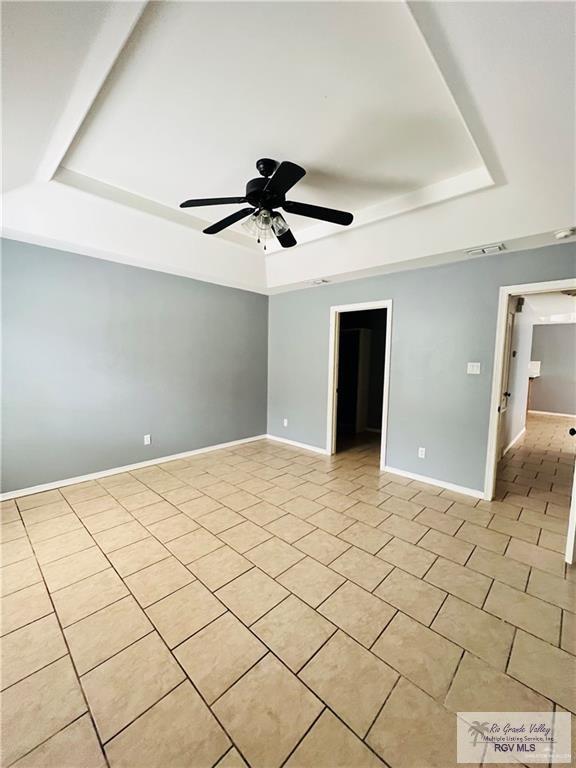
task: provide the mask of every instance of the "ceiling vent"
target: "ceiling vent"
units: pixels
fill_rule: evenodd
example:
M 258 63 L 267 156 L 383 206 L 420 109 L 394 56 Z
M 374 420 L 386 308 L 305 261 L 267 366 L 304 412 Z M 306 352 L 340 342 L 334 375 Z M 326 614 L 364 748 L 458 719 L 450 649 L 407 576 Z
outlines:
M 557 231 L 554 234 L 555 239 L 559 240 L 566 239 L 572 237 L 576 234 L 576 227 L 569 228 Z
M 489 255 L 498 253 L 506 250 L 504 243 L 496 243 L 498 244 L 493 244 L 479 247 L 477 248 L 466 250 L 466 254 L 469 256 L 474 256 Z

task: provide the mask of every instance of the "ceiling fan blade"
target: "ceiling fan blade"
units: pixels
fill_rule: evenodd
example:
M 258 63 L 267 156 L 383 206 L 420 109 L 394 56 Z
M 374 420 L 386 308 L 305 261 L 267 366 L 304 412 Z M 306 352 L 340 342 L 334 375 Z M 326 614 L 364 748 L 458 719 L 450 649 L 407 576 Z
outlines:
M 217 198 L 195 199 L 186 200 L 180 204 L 179 208 L 184 208 L 204 206 L 226 204 L 233 204 L 246 202 L 246 197 L 228 197 L 226 198 Z
M 226 217 L 203 230 L 204 234 L 215 234 L 253 213 L 257 209 L 250 207 L 248 208 L 244 208 Z
M 291 201 L 285 201 L 282 206 L 284 210 L 290 213 L 333 223 L 346 226 L 352 223 L 354 217 L 351 213 L 309 204 Z
M 289 229 L 280 235 L 276 235 L 278 241 L 283 248 L 289 248 L 295 246 L 297 242 L 291 230 Z M 276 215 L 281 216 L 280 213 Z
M 264 189 L 268 192 L 272 192 L 283 195 L 295 185 L 307 172 L 298 165 L 288 161 L 283 161 L 269 180 Z

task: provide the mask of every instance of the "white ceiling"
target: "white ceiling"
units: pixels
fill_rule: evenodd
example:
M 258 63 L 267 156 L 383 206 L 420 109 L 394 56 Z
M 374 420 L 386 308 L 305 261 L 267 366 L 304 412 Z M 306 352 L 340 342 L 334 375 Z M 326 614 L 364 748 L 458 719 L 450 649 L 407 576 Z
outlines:
M 289 197 L 351 211 L 359 216 L 366 208 L 477 171 L 485 184 L 491 183 L 479 152 L 406 4 L 400 3 L 338 3 L 327 6 L 321 3 L 180 3 L 149 4 L 130 43 L 126 47 L 63 163 L 66 169 L 175 209 L 184 198 L 243 194 L 247 180 L 258 175 L 254 164 L 259 157 L 287 158 L 303 166 L 308 172 Z M 235 206 L 187 212 L 187 219 L 197 230 L 239 208 Z M 315 225 L 310 219 L 287 216 L 297 236 Z M 253 247 L 253 240 L 244 234 L 245 244 Z M 338 228 L 332 224 L 325 232 L 332 233 Z
M 525 302 L 534 317 L 534 324 L 565 323 L 576 323 L 576 297 L 557 292 L 549 292 L 551 293 L 534 294 L 525 297 Z
M 325 275 L 336 280 L 443 259 L 461 258 L 463 249 L 504 239 L 510 249 L 551 242 L 551 231 L 574 223 L 573 5 L 564 2 L 434 3 L 373 2 L 167 3 L 3 2 L 4 76 L 11 84 L 4 88 L 4 155 L 11 158 L 5 174 L 4 234 L 116 260 L 265 292 L 279 291 Z M 241 194 L 259 155 L 294 160 L 309 171 L 291 194 L 293 199 L 352 210 L 358 227 L 343 230 L 291 216 L 291 223 L 301 245 L 265 256 L 239 228 L 211 238 L 198 230 L 234 209 L 220 206 L 183 213 L 176 206 L 185 197 Z
M 32 180 L 57 123 L 64 110 L 78 72 L 97 33 L 101 28 L 107 9 L 107 4 L 99 2 L 72 3 L 66 2 L 2 2 L 2 99 L 4 108 L 2 112 L 3 151 L 3 189 L 10 190 Z M 51 81 L 54 86 L 46 92 L 46 83 Z

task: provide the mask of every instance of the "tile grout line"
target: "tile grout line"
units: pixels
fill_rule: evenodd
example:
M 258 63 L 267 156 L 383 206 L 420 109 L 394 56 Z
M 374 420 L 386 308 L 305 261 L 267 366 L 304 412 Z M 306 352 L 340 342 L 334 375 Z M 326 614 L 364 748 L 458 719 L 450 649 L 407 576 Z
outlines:
M 68 652 L 66 648 L 62 655 L 57 657 L 46 663 L 19 679 L 7 686 L 2 689 L 0 693 L 3 695 L 12 688 L 17 685 L 21 682 L 28 679 L 38 672 L 40 672 L 44 670 L 53 664 L 62 659 L 68 657 Z M 47 615 L 36 620 L 37 621 L 47 618 L 53 614 L 47 614 Z M 80 717 L 84 715 L 80 715 Z
M 214 712 L 201 692 L 190 678 L 186 671 L 178 659 L 169 647 L 163 637 L 158 633 L 161 640 L 170 654 L 172 658 L 178 666 L 184 675 L 184 679 L 179 684 L 188 681 L 197 694 L 201 699 L 230 741 L 233 746 L 237 749 L 239 753 L 248 765 L 250 765 L 242 751 L 231 735 Z M 135 722 L 141 715 L 139 715 L 131 722 Z M 155 706 L 156 702 L 151 706 Z
M 393 692 L 399 683 L 403 679 L 408 679 L 399 674 L 392 687 L 385 698 L 382 704 L 379 708 L 375 716 L 367 730 L 363 739 L 362 740 L 365 744 L 369 736 L 371 731 L 383 710 L 386 704 L 390 698 Z
M 344 634 L 351 638 L 351 640 L 357 644 L 362 648 L 369 651 L 366 647 L 359 643 L 356 639 L 351 637 L 346 631 L 336 626 L 334 631 L 324 642 L 317 651 L 313 654 L 311 658 L 306 661 L 302 666 L 296 676 L 310 691 L 315 697 L 319 698 L 317 694 L 311 689 L 307 686 L 305 682 L 298 676 L 302 670 L 310 661 L 329 641 L 334 635 L 337 631 L 341 631 Z M 241 623 L 251 632 L 258 641 L 262 642 L 262 639 L 252 630 L 252 626 L 255 624 L 268 613 L 277 608 L 280 603 L 287 599 L 291 595 L 287 595 L 282 601 L 271 608 L 264 614 L 260 618 L 255 620 L 251 625 L 247 625 L 240 619 Z M 225 691 L 221 693 L 215 701 L 209 706 L 211 707 L 228 691 L 239 681 L 237 680 L 229 686 Z M 268 653 L 272 654 L 282 665 L 286 667 L 284 663 L 269 646 L 266 646 L 266 642 L 264 640 L 264 644 L 268 649 Z M 240 679 L 243 677 L 261 661 L 263 657 L 262 657 L 256 662 L 237 679 Z M 330 710 L 346 727 L 346 723 L 344 723 L 337 713 L 332 710 Z M 329 709 L 331 708 L 324 702 L 322 703 Z M 238 618 L 234 612 L 232 611 L 230 612 Z M 382 661 L 379 657 L 375 657 L 380 661 Z M 289 668 L 288 669 L 289 672 L 293 672 Z M 369 745 L 365 745 L 370 749 Z M 313 611 L 317 609 L 312 608 Z M 318 700 L 323 701 L 322 698 Z M 239 576 L 235 578 L 241 578 Z M 335 588 L 339 590 L 339 587 Z M 199 632 L 203 630 L 198 630 Z
M 285 765 L 296 751 L 300 745 L 302 743 L 318 722 L 324 713 L 328 709 L 325 703 L 321 699 L 317 699 L 324 705 L 318 714 L 312 721 L 285 758 L 279 764 L 278 768 L 283 768 Z
M 92 720 L 90 712 L 87 710 L 61 728 L 59 728 L 56 732 L 52 734 L 14 761 L 6 765 L 6 768 L 16 765 L 19 760 L 23 760 L 25 758 L 37 749 L 41 747 L 53 738 L 64 731 L 72 725 L 80 720 L 87 715 Z M 100 747 L 107 766 L 109 766 L 109 764 L 104 753 L 102 746 L 97 736 L 97 740 Z
M 193 683 L 188 676 L 180 663 L 172 651 L 168 646 L 166 642 L 162 636 L 154 626 L 154 629 L 149 633 L 148 634 L 156 633 L 169 652 L 172 658 L 180 668 L 182 672 L 184 675 L 184 680 L 189 680 L 194 689 L 197 691 L 198 695 L 200 695 L 206 706 L 208 706 L 206 702 L 194 685 Z M 116 569 L 111 561 L 109 561 L 111 565 L 111 566 L 116 572 L 118 576 L 129 590 L 132 595 L 133 599 L 136 599 L 131 590 L 130 589 L 129 585 L 125 583 L 123 578 L 116 570 Z M 230 736 L 226 730 L 218 720 L 217 718 L 216 718 L 219 723 L 219 724 L 222 729 L 226 734 L 230 740 L 231 743 L 235 745 L 241 755 L 243 756 L 241 751 Z M 137 720 L 144 713 L 140 713 L 137 717 L 132 720 L 126 727 L 127 727 Z M 147 615 L 140 605 L 138 604 L 141 611 L 147 616 Z M 150 709 L 158 703 L 157 701 L 148 709 Z M 105 742 L 107 743 L 112 740 L 110 739 L 109 739 Z M 137 642 L 144 638 L 138 638 L 140 639 L 134 642 Z M 171 690 L 175 690 L 178 686 L 176 686 Z M 153 538 L 157 541 L 156 537 L 152 536 L 152 538 Z M 113 738 L 119 734 L 114 734 Z M 102 749 L 104 753 L 104 748 L 102 744 Z M 185 681 L 181 681 L 178 685 L 180 685 L 180 684 Z M 106 755 L 106 760 L 108 764 L 108 761 L 107 757 Z M 106 553 L 103 553 L 105 557 L 106 557 Z M 183 563 L 181 564 L 185 567 L 186 567 Z M 98 733 L 99 742 L 100 738 Z M 154 566 L 154 563 L 150 564 Z M 150 621 L 149 617 L 147 617 L 149 621 Z M 86 704 L 88 705 L 88 703 L 86 700 Z M 214 717 L 215 717 L 214 713 L 212 713 Z M 132 574 L 127 574 L 130 575 L 134 575 Z M 169 558 L 165 558 L 163 559 L 167 559 Z M 121 652 L 123 651 L 119 651 L 119 653 Z M 105 660 L 108 661 L 109 659 Z M 145 569 L 140 569 L 143 570 Z M 124 650 L 126 649 L 121 649 Z
M 109 766 L 109 761 L 104 751 L 101 739 L 97 729 L 95 720 L 84 691 L 80 681 L 80 677 L 69 646 L 53 601 L 39 563 L 37 563 L 40 569 L 45 589 L 51 604 L 54 615 L 57 622 L 65 645 L 67 650 L 67 655 L 75 675 L 78 688 L 82 696 L 86 708 L 86 712 L 90 718 L 95 734 L 99 744 L 107 766 Z M 66 727 L 71 724 L 68 723 Z M 33 748 L 36 749 L 38 745 Z

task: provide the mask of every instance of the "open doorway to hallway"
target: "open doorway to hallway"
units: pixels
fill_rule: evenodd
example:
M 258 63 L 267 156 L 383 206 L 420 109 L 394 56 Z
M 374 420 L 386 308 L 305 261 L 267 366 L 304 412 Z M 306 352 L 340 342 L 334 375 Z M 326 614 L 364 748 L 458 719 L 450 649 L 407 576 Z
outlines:
M 501 288 L 495 360 L 486 490 L 488 496 L 521 508 L 518 521 L 534 528 L 525 529 L 526 541 L 541 548 L 563 552 L 568 563 L 574 562 L 576 533 L 576 495 L 574 491 L 574 462 L 576 450 L 576 281 L 558 281 L 549 283 Z M 528 540 L 538 525 L 543 529 L 535 541 Z
M 571 290 L 509 297 L 506 320 L 506 330 L 499 415 L 498 451 L 500 459 L 520 439 L 526 427 L 526 416 L 528 411 L 547 414 L 573 416 L 576 412 L 576 299 Z
M 522 529 L 524 540 L 543 549 L 564 554 L 566 550 L 571 498 L 574 479 L 574 466 L 576 454 L 576 436 L 570 435 L 570 429 L 576 427 L 576 418 L 560 415 L 528 412 L 525 427 L 520 437 L 501 459 L 498 465 L 495 499 L 504 501 L 509 500 L 514 502 L 510 513 L 518 512 L 517 521 L 525 524 Z

